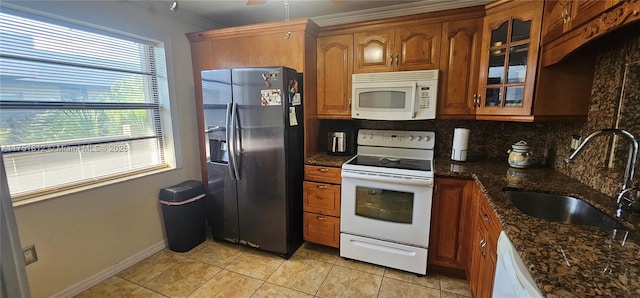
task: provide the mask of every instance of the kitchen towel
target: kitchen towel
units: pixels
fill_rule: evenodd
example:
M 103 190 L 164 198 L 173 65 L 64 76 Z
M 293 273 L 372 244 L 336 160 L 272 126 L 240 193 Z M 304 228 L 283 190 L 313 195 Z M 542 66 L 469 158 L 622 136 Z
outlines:
M 455 128 L 454 131 L 452 150 L 451 156 L 451 160 L 458 161 L 466 161 L 467 157 L 468 147 L 469 133 L 469 129 L 465 128 Z

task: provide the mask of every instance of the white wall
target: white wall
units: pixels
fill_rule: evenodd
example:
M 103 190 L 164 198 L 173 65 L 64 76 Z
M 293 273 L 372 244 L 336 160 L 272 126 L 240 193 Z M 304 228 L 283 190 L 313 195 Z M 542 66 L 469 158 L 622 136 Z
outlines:
M 88 279 L 147 249 L 163 242 L 165 238 L 160 207 L 157 198 L 160 189 L 190 179 L 199 179 L 198 147 L 190 49 L 185 33 L 207 29 L 172 17 L 166 12 L 127 1 L 17 1 L 2 3 L 14 7 L 21 7 L 88 23 L 164 42 L 168 59 L 168 69 L 172 101 L 174 134 L 179 134 L 181 167 L 170 171 L 16 207 L 15 212 L 20 237 L 23 246 L 35 244 L 39 260 L 27 266 L 27 271 L 32 297 L 46 297 L 54 295 Z

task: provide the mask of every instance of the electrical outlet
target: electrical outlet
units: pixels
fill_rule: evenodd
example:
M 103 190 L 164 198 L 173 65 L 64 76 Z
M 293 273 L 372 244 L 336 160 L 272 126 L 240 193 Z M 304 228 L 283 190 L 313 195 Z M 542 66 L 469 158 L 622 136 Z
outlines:
M 28 265 L 37 261 L 38 259 L 36 252 L 35 245 L 32 245 L 25 248 L 23 248 L 23 252 L 25 263 L 25 265 Z
M 571 138 L 570 149 L 571 151 L 575 151 L 579 146 L 581 143 L 581 136 L 579 135 L 572 135 Z

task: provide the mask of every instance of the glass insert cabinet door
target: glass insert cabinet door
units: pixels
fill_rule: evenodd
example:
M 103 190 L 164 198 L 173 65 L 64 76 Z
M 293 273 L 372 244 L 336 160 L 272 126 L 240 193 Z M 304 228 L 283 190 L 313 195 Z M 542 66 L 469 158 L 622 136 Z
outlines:
M 541 21 L 539 5 L 527 3 L 495 14 L 488 13 L 485 19 L 485 31 L 483 35 L 483 48 L 479 89 L 479 108 L 477 114 L 517 115 L 527 115 L 531 114 L 531 108 L 538 52 Z
M 382 221 L 390 222 L 411 224 L 413 222 L 414 196 L 415 193 L 358 186 L 356 188 L 356 215 Z

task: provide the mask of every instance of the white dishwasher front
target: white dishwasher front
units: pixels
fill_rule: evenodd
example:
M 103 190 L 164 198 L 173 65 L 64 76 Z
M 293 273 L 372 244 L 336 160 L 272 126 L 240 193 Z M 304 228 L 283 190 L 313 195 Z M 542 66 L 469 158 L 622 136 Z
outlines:
M 497 256 L 497 262 L 492 296 L 495 298 L 509 298 L 516 297 L 520 298 L 533 297 L 543 297 L 540 291 L 537 287 L 534 281 L 505 232 L 503 230 L 498 238 Z

